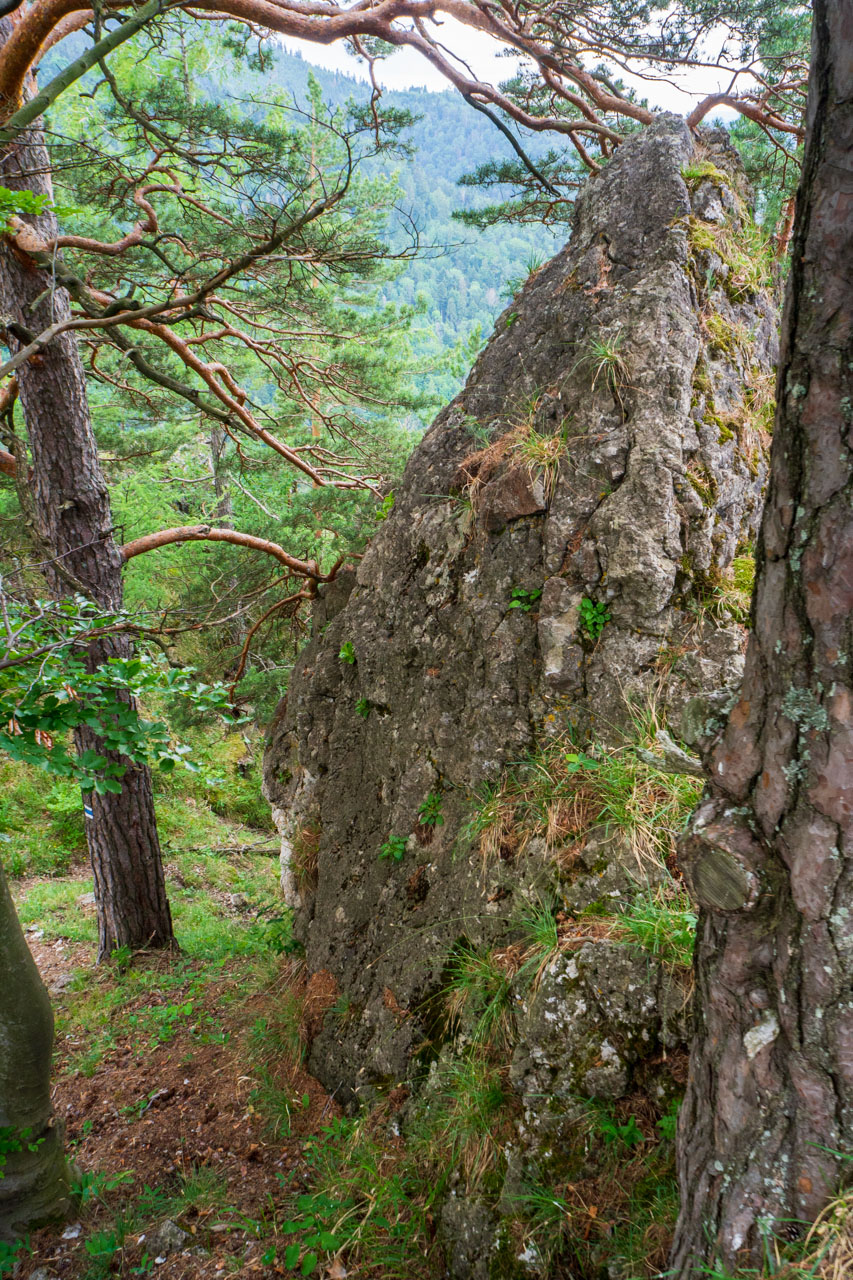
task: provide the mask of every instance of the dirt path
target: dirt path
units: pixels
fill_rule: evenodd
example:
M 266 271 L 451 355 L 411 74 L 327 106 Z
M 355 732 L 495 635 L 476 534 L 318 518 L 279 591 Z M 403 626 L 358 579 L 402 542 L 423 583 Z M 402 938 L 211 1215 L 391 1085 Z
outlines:
M 167 1280 L 227 1276 L 292 1274 L 275 1262 L 275 1222 L 284 1206 L 309 1184 L 305 1143 L 340 1113 L 332 1100 L 314 1079 L 286 1057 L 265 1075 L 251 1059 L 249 1032 L 259 1019 L 276 1019 L 284 992 L 292 997 L 300 982 L 292 961 L 283 958 L 273 982 L 244 1001 L 236 997 L 237 969 L 207 987 L 201 1000 L 190 979 L 183 987 L 170 988 L 162 1006 L 167 1029 L 171 1009 L 191 1010 L 167 1043 L 141 1045 L 138 1033 L 120 1037 L 90 1075 L 68 1068 L 69 1060 L 82 1049 L 78 1038 L 59 1032 L 55 1114 L 66 1123 L 69 1150 L 82 1180 L 83 1196 L 72 1220 L 63 1228 L 36 1232 L 17 1272 L 19 1280 L 43 1280 L 54 1276 L 77 1280 L 152 1274 Z M 63 1021 L 63 1008 L 88 968 L 91 985 L 107 992 L 110 976 L 92 970 L 89 949 L 62 941 L 46 942 L 31 928 L 29 942 Z M 287 1135 L 278 1138 L 257 1102 L 261 1075 L 267 1091 L 277 1090 L 279 1105 L 291 1111 Z M 124 1022 L 135 1017 L 132 1006 L 122 1011 Z M 164 961 L 145 958 L 141 963 L 166 966 Z M 325 1273 L 337 1275 L 333 1262 Z

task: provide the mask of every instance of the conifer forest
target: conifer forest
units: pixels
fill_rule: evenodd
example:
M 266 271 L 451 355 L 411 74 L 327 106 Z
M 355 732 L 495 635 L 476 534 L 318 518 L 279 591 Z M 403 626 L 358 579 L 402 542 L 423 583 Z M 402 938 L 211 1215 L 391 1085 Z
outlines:
M 16 1280 L 274 1280 L 853 1280 L 853 0 L 0 0 L 0 1276 Z

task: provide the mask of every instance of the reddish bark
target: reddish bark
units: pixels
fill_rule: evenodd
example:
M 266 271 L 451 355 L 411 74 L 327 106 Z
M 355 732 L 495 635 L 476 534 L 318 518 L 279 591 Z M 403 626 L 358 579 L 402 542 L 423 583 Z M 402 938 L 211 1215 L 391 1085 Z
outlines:
M 784 321 L 770 487 L 758 552 L 754 621 L 741 694 L 712 757 L 712 784 L 683 844 L 682 864 L 702 908 L 696 961 L 698 1021 L 678 1142 L 682 1205 L 669 1275 L 697 1277 L 710 1262 L 731 1268 L 761 1263 L 764 1235 L 800 1232 L 818 1213 L 841 1179 L 845 1151 L 853 1150 L 853 479 L 853 175 L 853 0 L 816 0 L 808 131 Z
M 223 541 L 270 555 L 295 574 L 317 581 L 328 581 L 332 575 L 323 575 L 315 561 L 304 561 L 292 556 L 277 544 L 265 539 L 227 528 L 216 528 L 205 525 L 193 525 L 160 530 L 132 541 L 121 548 L 121 554 L 124 561 L 167 545 L 188 541 Z

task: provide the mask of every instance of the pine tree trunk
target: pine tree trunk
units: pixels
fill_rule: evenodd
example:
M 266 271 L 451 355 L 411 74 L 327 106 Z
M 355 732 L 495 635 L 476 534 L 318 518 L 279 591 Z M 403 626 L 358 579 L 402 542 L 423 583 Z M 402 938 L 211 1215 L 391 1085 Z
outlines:
M 120 607 L 122 596 L 121 556 L 113 535 L 110 507 L 89 413 L 84 372 L 75 336 L 66 332 L 16 371 L 32 457 L 31 483 L 36 523 L 58 562 L 44 566 L 50 586 L 60 595 L 71 591 L 56 565 L 64 566 L 107 610 Z M 119 793 L 86 798 L 92 814 L 86 821 L 87 840 L 94 875 L 99 927 L 99 959 L 118 947 L 169 947 L 174 941 L 155 820 L 150 774 L 146 768 L 128 767 Z M 5 316 L 35 333 L 71 315 L 67 292 L 54 286 L 50 272 L 41 269 L 4 239 L 0 252 L 0 302 Z M 8 187 L 52 195 L 49 160 L 40 132 L 34 129 L 16 140 L 0 163 L 0 181 Z M 125 638 L 93 643 L 87 656 L 95 667 L 111 655 L 129 656 L 131 645 Z M 54 215 L 48 211 L 31 222 L 47 243 L 58 233 Z M 85 729 L 75 736 L 78 750 L 94 749 L 106 755 L 92 731 Z M 9 19 L 0 22 L 0 43 L 9 36 Z M 9 334 L 10 349 L 17 350 L 18 340 Z
M 62 1128 L 53 1118 L 50 1091 L 50 1074 L 53 1039 L 53 1018 L 49 998 L 25 939 L 0 865 L 0 1003 L 0 1240 L 12 1241 L 37 1224 L 65 1214 L 70 1204 L 68 1173 L 64 1157 Z M 23 1150 L 9 1150 L 11 1137 Z
M 741 695 L 714 753 L 710 791 L 693 819 L 682 849 L 684 871 L 702 907 L 696 960 L 698 1021 L 678 1142 L 682 1205 L 669 1274 L 682 1278 L 704 1275 L 703 1265 L 759 1266 L 770 1235 L 800 1234 L 837 1188 L 853 1143 L 853 417 L 853 177 L 849 163 L 853 129 L 853 0 L 816 0 L 806 154 L 799 195 L 778 382 L 778 403 L 768 498 L 759 547 L 754 623 Z

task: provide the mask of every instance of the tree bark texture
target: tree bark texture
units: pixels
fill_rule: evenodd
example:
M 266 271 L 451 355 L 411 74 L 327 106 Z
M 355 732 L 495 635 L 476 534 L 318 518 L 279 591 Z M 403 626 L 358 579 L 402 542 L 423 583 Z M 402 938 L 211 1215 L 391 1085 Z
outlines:
M 669 1275 L 696 1277 L 709 1262 L 730 1268 L 760 1263 L 769 1236 L 799 1234 L 839 1186 L 845 1154 L 853 1151 L 853 343 L 853 0 L 816 0 L 806 150 L 799 195 L 777 388 L 778 402 L 768 497 L 759 543 L 754 618 L 743 687 L 712 756 L 711 785 L 682 844 L 682 866 L 701 907 L 696 959 L 698 1018 L 678 1141 L 682 1204 Z
M 60 595 L 73 590 L 59 569 L 64 568 L 106 609 L 119 609 L 122 597 L 122 557 L 114 536 L 108 495 L 90 419 L 83 366 L 74 334 L 64 333 L 18 369 L 19 392 L 32 456 L 31 486 L 36 524 L 54 562 L 44 565 L 49 584 Z M 86 820 L 87 841 L 94 875 L 99 927 L 99 958 L 118 946 L 155 947 L 172 945 L 173 934 L 156 825 L 149 769 L 127 765 L 120 793 L 86 798 L 93 815 Z M 36 332 L 71 315 L 68 294 L 45 272 L 6 239 L 0 248 L 0 301 L 5 319 Z M 0 181 L 8 187 L 51 196 L 50 164 L 40 131 L 33 129 L 13 142 L 0 162 Z M 122 637 L 92 643 L 88 659 L 95 668 L 111 656 L 128 656 L 132 646 Z M 57 236 L 56 218 L 49 210 L 31 221 L 46 242 Z M 75 737 L 77 748 L 105 753 L 96 734 L 84 727 Z M 9 37 L 10 19 L 0 22 L 0 44 Z M 16 350 L 20 340 L 8 334 L 10 349 Z
M 0 1240 L 15 1240 L 27 1229 L 49 1219 L 64 1215 L 70 1204 L 68 1173 L 63 1153 L 62 1126 L 54 1120 L 50 1092 L 50 1076 L 53 1038 L 53 1018 L 49 998 L 22 932 L 4 876 L 0 866 L 0 998 L 0 1163 L 0 1208 Z M 8 1151 L 10 1136 L 23 1146 L 22 1151 Z

